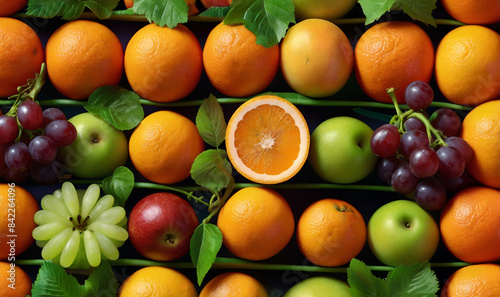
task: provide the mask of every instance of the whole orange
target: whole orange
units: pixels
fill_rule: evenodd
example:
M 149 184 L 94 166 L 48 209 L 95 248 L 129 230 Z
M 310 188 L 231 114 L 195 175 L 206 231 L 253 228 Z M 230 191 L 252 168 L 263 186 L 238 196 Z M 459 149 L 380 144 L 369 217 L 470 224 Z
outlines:
M 24 8 L 27 4 L 29 0 L 0 0 L 0 17 L 7 16 L 9 16 L 19 11 Z
M 213 278 L 205 285 L 200 293 L 199 297 L 268 297 L 269 295 L 265 287 L 259 280 L 248 274 L 240 272 L 227 272 L 218 275 Z
M 456 193 L 448 202 L 442 211 L 440 221 L 440 228 L 443 242 L 451 254 L 462 261 L 473 263 L 493 262 L 500 259 L 500 220 L 500 190 L 490 188 L 481 186 L 476 186 L 467 188 Z
M 452 30 L 443 37 L 438 45 L 436 52 L 435 65 L 435 78 L 439 89 L 448 100 L 454 103 L 465 105 L 477 105 L 490 100 L 497 99 L 500 94 L 500 72 L 496 71 L 500 68 L 500 34 L 492 29 L 478 25 L 466 25 Z
M 129 156 L 135 168 L 146 178 L 153 182 L 167 184 L 173 184 L 181 181 L 190 176 L 190 170 L 195 158 L 204 150 L 204 142 L 199 134 L 196 126 L 189 118 L 176 112 L 164 110 L 160 110 L 146 116 L 135 129 L 132 134 L 129 141 Z
M 461 130 L 459 136 L 468 142 L 472 149 L 472 155 L 466 165 L 468 172 L 474 179 L 487 186 L 496 188 L 500 188 L 500 100 L 492 100 L 476 107 L 466 115 L 462 123 Z
M 292 211 L 288 203 L 283 196 L 274 190 L 268 188 L 256 187 L 247 187 L 238 191 L 230 197 L 221 209 L 218 216 L 217 225 L 221 231 L 223 236 L 223 242 L 230 252 L 240 258 L 248 260 L 265 260 L 279 253 L 289 242 L 294 232 L 294 219 Z
M 225 95 L 236 97 L 244 97 L 254 95 L 264 90 L 272 82 L 276 75 L 279 68 L 279 46 L 265 47 L 256 43 L 256 36 L 243 25 L 227 25 L 221 22 L 211 30 L 206 40 L 203 50 L 203 63 L 205 71 L 212 85 L 219 91 Z
M 202 62 L 202 51 L 200 43 L 192 31 L 182 24 L 178 24 L 175 28 L 161 27 L 152 22 L 138 30 L 131 38 L 125 50 L 125 73 L 132 89 L 143 98 L 157 102 L 170 102 L 179 100 L 190 94 L 196 87 L 201 77 L 203 67 Z
M 392 102 L 386 90 L 392 87 L 396 89 L 395 93 L 399 103 L 405 103 L 404 93 L 406 88 L 411 82 L 419 80 L 428 83 L 432 76 L 434 64 L 434 49 L 431 39 L 423 29 L 414 23 L 406 21 L 387 21 L 373 26 L 363 33 L 355 46 L 354 55 L 354 70 L 358 84 L 367 95 L 376 101 L 388 103 Z
M 34 241 L 31 235 L 33 230 L 37 225 L 34 221 L 34 215 L 39 209 L 39 204 L 32 194 L 22 187 L 18 185 L 12 184 L 0 183 L 0 260 L 12 260 L 19 255 L 28 249 Z
M 471 296 L 478 297 L 495 297 L 500 296 L 500 265 L 496 264 L 489 263 L 485 264 L 477 264 L 463 267 L 454 272 L 446 281 L 440 295 L 442 297 L 467 297 Z
M 195 287 L 191 280 L 178 271 L 171 268 L 155 266 L 147 266 L 136 271 L 126 279 L 120 286 L 118 294 L 119 297 L 147 297 L 151 296 L 160 297 L 198 297 L 198 295 Z
M 25 297 L 31 293 L 32 283 L 30 276 L 20 267 L 14 263 L 0 262 L 0 296 L 19 297 Z
M 446 11 L 450 14 L 451 17 L 461 22 L 469 24 L 492 24 L 500 21 L 500 2 L 496 0 L 477 0 L 473 1 L 467 0 L 441 0 L 441 3 Z
M 26 84 L 28 79 L 35 77 L 36 73 L 40 72 L 41 65 L 44 61 L 44 51 L 42 43 L 36 32 L 30 26 L 19 20 L 6 17 L 0 17 L 0 98 L 11 96 L 17 93 L 17 87 Z M 0 3 L 0 8 L 4 5 Z
M 281 43 L 280 65 L 284 77 L 289 86 L 297 92 L 309 97 L 324 97 L 332 95 L 339 91 L 347 82 L 352 72 L 354 58 L 352 46 L 344 32 L 336 25 L 329 21 L 321 19 L 307 19 L 296 24 L 289 29 L 286 34 Z
M 84 20 L 77 20 L 65 23 L 52 33 L 47 42 L 46 53 L 47 73 L 51 82 L 60 93 L 71 99 L 87 99 L 97 88 L 108 85 L 119 85 L 123 72 L 123 50 L 121 42 L 114 32 L 104 25 L 94 21 Z
M 347 263 L 361 252 L 366 242 L 367 234 L 367 229 L 364 219 L 359 211 L 349 203 L 338 199 L 326 198 L 315 202 L 306 208 L 306 209 L 301 215 L 297 225 L 296 235 L 299 248 L 302 253 L 308 260 L 317 265 L 330 267 L 343 265 Z
M 188 15 L 194 15 L 198 13 L 199 11 L 197 7 L 196 6 L 196 0 L 185 0 L 185 1 L 188 6 Z M 127 9 L 133 7 L 134 3 L 134 0 L 124 0 L 124 3 Z

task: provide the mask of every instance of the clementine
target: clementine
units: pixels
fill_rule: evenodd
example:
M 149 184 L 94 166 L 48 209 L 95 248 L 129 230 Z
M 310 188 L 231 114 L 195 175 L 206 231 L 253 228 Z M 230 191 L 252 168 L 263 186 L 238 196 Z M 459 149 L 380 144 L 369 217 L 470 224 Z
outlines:
M 469 24 L 492 24 L 500 21 L 500 2 L 495 0 L 477 0 L 473 1 L 467 0 L 441 0 L 441 4 L 451 17 L 461 22 Z
M 462 267 L 456 271 L 447 279 L 441 292 L 441 297 L 467 297 L 471 296 L 480 297 L 493 297 L 500 296 L 500 265 L 496 264 L 489 263 L 485 264 L 479 264 Z
M 14 263 L 0 262 L 0 296 L 19 297 L 24 297 L 30 294 L 32 286 L 32 282 L 30 276 L 20 267 Z
M 259 280 L 248 274 L 240 272 L 227 272 L 218 275 L 212 279 L 205 285 L 200 293 L 199 297 L 268 297 L 269 295 L 265 287 Z
M 27 4 L 29 0 L 0 0 L 0 17 L 7 16 L 9 16 L 19 11 L 24 8 Z

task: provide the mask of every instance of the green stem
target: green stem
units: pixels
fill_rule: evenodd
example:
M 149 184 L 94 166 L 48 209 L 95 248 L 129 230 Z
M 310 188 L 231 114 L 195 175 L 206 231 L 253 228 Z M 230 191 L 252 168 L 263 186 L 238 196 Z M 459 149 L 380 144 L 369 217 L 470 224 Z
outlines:
M 187 188 L 177 187 L 172 187 L 165 185 L 158 184 L 145 182 L 136 182 L 135 181 L 134 188 L 153 189 L 157 189 L 162 190 L 171 191 L 183 194 L 183 195 L 187 196 L 188 199 L 192 199 L 196 201 L 196 202 L 204 205 L 208 207 L 209 205 L 207 202 L 203 200 L 203 197 L 198 197 L 194 195 L 193 194 L 194 191 L 190 191 L 188 192 Z M 197 188 L 197 190 L 202 190 L 202 188 Z
M 413 117 L 418 119 L 425 125 L 427 134 L 429 139 L 429 143 L 432 143 L 432 136 L 433 134 L 436 138 L 437 144 L 443 146 L 447 146 L 447 145 L 443 139 L 440 134 L 432 125 L 428 118 L 426 117 L 422 114 L 417 112 L 413 112 L 407 117 Z
M 212 218 L 218 213 L 221 208 L 229 198 L 235 186 L 235 181 L 233 177 L 231 176 L 228 184 L 225 190 L 223 195 L 219 200 L 216 208 L 212 210 L 210 208 L 210 212 L 208 216 L 204 219 L 203 218 L 203 223 L 209 223 Z

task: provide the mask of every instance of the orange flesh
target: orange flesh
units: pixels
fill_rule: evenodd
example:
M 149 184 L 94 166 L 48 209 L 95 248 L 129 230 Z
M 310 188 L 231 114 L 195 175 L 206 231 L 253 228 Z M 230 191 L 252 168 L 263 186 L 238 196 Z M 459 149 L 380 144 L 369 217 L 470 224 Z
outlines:
M 300 148 L 300 132 L 293 119 L 285 110 L 280 107 L 273 105 L 266 104 L 261 105 L 246 113 L 239 123 L 235 132 L 235 139 L 234 143 L 239 157 L 244 164 L 255 172 L 261 174 L 277 175 L 290 168 L 298 156 Z

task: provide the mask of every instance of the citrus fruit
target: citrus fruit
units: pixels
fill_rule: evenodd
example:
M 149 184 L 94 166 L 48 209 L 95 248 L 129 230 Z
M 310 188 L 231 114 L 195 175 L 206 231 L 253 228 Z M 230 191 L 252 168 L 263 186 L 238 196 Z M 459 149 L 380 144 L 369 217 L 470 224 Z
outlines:
M 256 36 L 243 25 L 227 25 L 221 22 L 211 30 L 206 40 L 203 50 L 203 66 L 210 82 L 217 90 L 227 96 L 240 97 L 244 97 L 254 95 L 264 90 L 272 81 L 276 75 L 279 68 L 279 46 L 265 47 L 256 43 Z
M 135 129 L 132 134 L 129 141 L 129 156 L 135 168 L 146 178 L 156 183 L 171 184 L 179 182 L 190 176 L 190 170 L 195 158 L 204 150 L 204 142 L 199 134 L 196 126 L 189 118 L 176 112 L 164 110 L 160 110 L 146 116 Z
M 500 265 L 489 263 L 484 264 L 476 264 L 463 267 L 454 272 L 446 281 L 443 288 L 440 297 L 467 297 L 471 296 L 480 297 L 493 297 L 500 296 Z
M 17 87 L 26 84 L 29 78 L 34 78 L 36 73 L 40 71 L 41 65 L 44 61 L 44 51 L 42 43 L 40 39 L 34 30 L 22 21 L 16 19 L 4 17 L 0 17 L 0 98 L 8 97 L 17 93 Z
M 500 2 L 495 0 L 477 0 L 473 1 L 467 0 L 441 0 L 441 4 L 451 17 L 461 22 L 469 24 L 492 24 L 500 21 Z
M 230 197 L 221 209 L 218 216 L 217 225 L 221 231 L 223 236 L 223 242 L 230 252 L 240 258 L 248 260 L 265 260 L 275 255 L 283 249 L 289 242 L 294 232 L 294 219 L 292 211 L 287 201 L 277 192 L 271 189 L 259 187 L 248 187 L 238 191 Z
M 268 297 L 269 295 L 263 284 L 258 280 L 252 276 L 245 273 L 237 272 L 227 272 L 218 275 L 213 278 L 205 285 L 200 293 L 199 297 Z
M 432 76 L 434 64 L 434 49 L 431 39 L 423 29 L 414 23 L 406 21 L 387 21 L 373 26 L 363 33 L 355 46 L 354 53 L 354 70 L 358 84 L 367 95 L 376 101 L 388 103 L 393 103 L 386 90 L 392 87 L 396 89 L 395 93 L 399 103 L 404 103 L 404 93 L 406 88 L 411 82 L 419 80 L 428 83 Z
M 143 98 L 157 102 L 170 102 L 179 100 L 190 94 L 196 87 L 201 77 L 203 67 L 202 62 L 202 51 L 200 43 L 192 31 L 182 24 L 178 24 L 175 28 L 161 27 L 153 23 L 141 28 L 133 35 L 126 47 L 124 61 L 126 75 L 132 89 Z
M 65 23 L 52 33 L 47 42 L 46 53 L 47 73 L 52 84 L 61 94 L 71 99 L 87 99 L 97 88 L 108 85 L 119 85 L 123 72 L 123 49 L 119 38 L 106 26 L 96 22 L 87 20 L 78 20 Z
M 365 222 L 360 212 L 353 206 L 347 202 L 337 199 L 326 198 L 315 202 L 307 207 L 301 215 L 298 222 L 296 233 L 298 246 L 303 255 L 310 261 L 316 265 L 332 267 L 346 264 L 362 250 L 365 244 L 367 236 L 367 230 Z
M 462 261 L 473 263 L 493 262 L 500 259 L 500 231 L 500 190 L 490 188 L 481 186 L 474 186 L 462 190 L 456 193 L 447 203 L 441 214 L 440 225 L 441 233 L 443 242 L 451 254 Z
M 336 1 L 326 0 L 317 0 L 313 1 L 303 0 L 293 0 L 295 8 L 295 15 L 297 19 L 301 20 L 311 18 L 318 18 L 331 20 L 343 17 L 353 9 L 357 2 L 356 0 L 340 0 Z
M 190 279 L 178 271 L 170 268 L 155 266 L 149 266 L 138 270 L 128 277 L 121 285 L 119 289 L 118 297 L 148 297 L 152 296 L 159 297 L 198 297 L 195 286 L 193 284 Z
M 281 43 L 281 51 L 280 60 L 281 70 L 288 85 L 297 92 L 309 97 L 324 97 L 332 95 L 339 91 L 347 82 L 352 72 L 354 59 L 352 47 L 347 37 L 339 27 L 331 22 L 321 19 L 307 19 L 296 24 L 289 29 L 286 34 Z
M 235 169 L 246 178 L 258 183 L 271 184 L 283 182 L 294 176 L 302 167 L 308 156 L 310 137 L 307 124 L 300 110 L 288 101 L 280 97 L 269 95 L 262 95 L 251 99 L 242 104 L 233 114 L 228 122 L 225 139 L 228 156 Z
M 39 209 L 39 205 L 37 201 L 30 192 L 20 186 L 13 184 L 0 183 L 0 243 L 0 260 L 5 260 L 11 257 L 18 256 L 28 249 L 34 241 L 31 235 L 34 228 L 37 226 L 33 218 L 35 214 Z
M 196 0 L 185 0 L 185 1 L 188 6 L 188 15 L 194 15 L 198 13 L 199 11 L 196 6 Z M 134 3 L 134 0 L 124 0 L 124 3 L 126 8 L 130 8 L 133 7 Z
M 30 294 L 32 286 L 32 282 L 30 276 L 21 268 L 13 263 L 0 262 L 0 296 L 19 297 L 24 297 Z
M 500 146 L 500 100 L 492 100 L 476 107 L 467 114 L 463 120 L 460 133 L 460 137 L 467 141 L 472 149 L 472 155 L 466 165 L 468 173 L 476 180 L 485 185 L 496 188 L 500 188 L 500 152 L 498 149 Z
M 24 8 L 27 4 L 29 0 L 0 0 L 0 17 L 7 16 L 9 16 L 19 11 Z
M 496 99 L 500 94 L 500 73 L 496 70 L 500 68 L 500 34 L 493 30 L 483 26 L 477 25 L 466 25 L 452 30 L 443 37 L 437 47 L 435 61 L 435 78 L 439 89 L 448 100 L 454 103 L 465 105 L 477 105 L 490 100 Z

